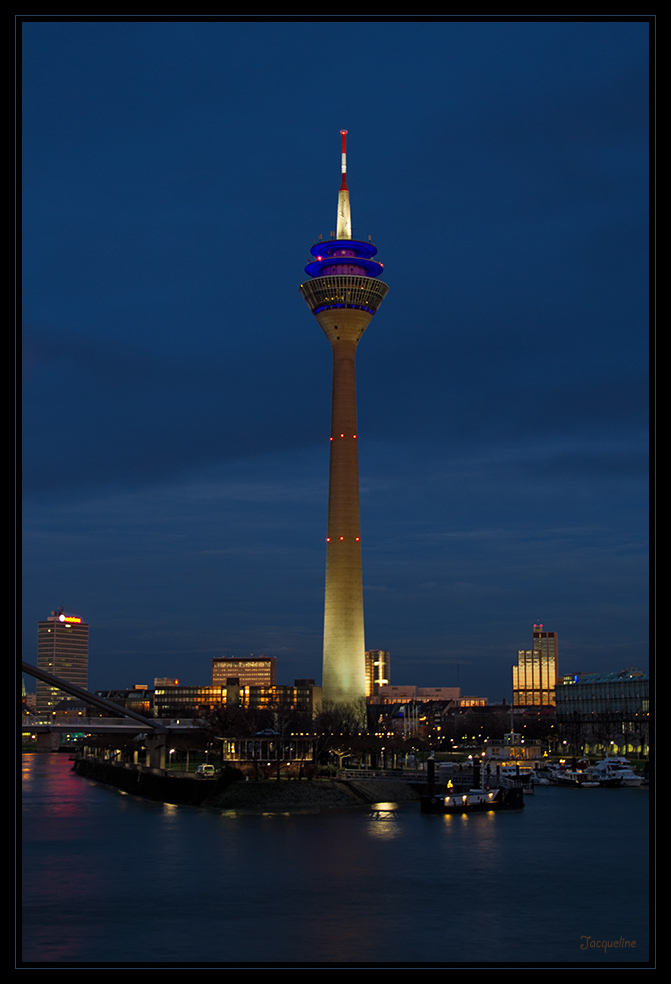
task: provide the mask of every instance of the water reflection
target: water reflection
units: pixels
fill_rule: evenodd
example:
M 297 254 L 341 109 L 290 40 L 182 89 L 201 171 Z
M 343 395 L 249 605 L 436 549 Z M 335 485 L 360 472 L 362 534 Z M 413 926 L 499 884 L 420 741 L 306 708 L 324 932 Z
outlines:
M 567 796 L 565 790 L 545 788 L 520 813 L 425 816 L 416 805 L 384 801 L 361 810 L 305 815 L 222 815 L 220 811 L 147 802 L 75 776 L 65 756 L 30 756 L 25 762 L 23 922 L 26 960 L 115 962 L 131 954 L 136 961 L 401 962 L 510 960 L 523 953 L 525 960 L 566 961 L 585 957 L 576 949 L 582 934 L 609 939 L 614 931 L 641 942 L 632 960 L 646 956 L 646 793 L 634 788 L 600 798 Z M 515 938 L 509 920 L 501 930 L 501 891 L 515 874 Z M 575 869 L 566 862 L 580 843 L 581 892 L 576 892 Z M 610 851 L 619 859 L 606 880 L 601 858 Z M 627 836 L 627 851 L 621 851 L 623 831 Z
M 372 814 L 385 814 L 394 813 L 398 808 L 399 804 L 394 802 L 382 802 L 371 805 Z
M 398 808 L 399 804 L 392 802 L 382 802 L 373 805 L 368 815 L 368 819 L 374 822 L 368 828 L 369 836 L 379 839 L 394 839 L 400 835 L 400 830 L 398 824 Z

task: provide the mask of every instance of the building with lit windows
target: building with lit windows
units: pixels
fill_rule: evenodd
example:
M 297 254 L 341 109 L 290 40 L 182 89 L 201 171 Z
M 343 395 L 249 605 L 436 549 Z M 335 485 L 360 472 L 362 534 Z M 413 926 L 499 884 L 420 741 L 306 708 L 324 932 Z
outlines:
M 247 686 L 258 687 L 272 687 L 276 685 L 277 667 L 276 657 L 267 657 L 263 656 L 255 657 L 251 656 L 247 658 L 229 657 L 216 657 L 212 659 L 212 687 L 226 687 L 228 680 L 236 679 L 241 687 Z
M 482 708 L 488 706 L 488 697 L 471 696 L 459 697 L 459 705 L 462 709 L 467 708 Z
M 154 717 L 154 691 L 143 685 L 136 684 L 133 688 L 121 690 L 117 689 L 111 690 L 97 691 L 95 695 L 117 704 L 126 709 L 148 717 Z M 114 717 L 111 712 L 103 710 L 98 707 L 91 706 L 87 707 L 87 717 Z
M 558 675 L 558 652 L 557 633 L 544 631 L 542 624 L 533 625 L 532 650 L 518 650 L 518 663 L 512 668 L 513 684 L 513 705 L 519 707 L 533 707 L 538 708 L 555 706 Z
M 223 705 L 249 710 L 268 710 L 272 712 L 300 713 L 312 715 L 320 690 L 312 680 L 296 680 L 294 685 L 275 685 L 269 686 L 232 683 L 232 678 L 226 686 L 186 686 L 156 687 L 153 696 L 154 716 L 161 719 L 190 718 L 206 718 L 210 713 Z
M 51 612 L 47 619 L 38 623 L 37 667 L 83 689 L 88 688 L 89 625 L 79 616 L 67 614 L 60 608 Z M 40 715 L 53 713 L 57 705 L 62 709 L 66 700 L 77 704 L 77 698 L 71 697 L 59 689 L 37 680 L 36 685 L 36 713 Z
M 595 715 L 613 714 L 629 716 L 649 713 L 649 676 L 637 668 L 628 668 L 619 672 L 601 673 L 576 673 L 562 678 L 562 683 L 557 689 L 557 721 L 568 720 L 575 714 L 585 718 Z
M 290 714 L 297 713 L 311 716 L 320 708 L 321 690 L 312 679 L 296 679 L 293 685 L 241 685 L 233 677 L 226 686 L 179 685 L 172 681 L 163 682 L 158 679 L 153 690 L 137 685 L 131 689 L 98 691 L 97 695 L 130 710 L 153 718 L 174 720 L 179 719 L 205 719 L 223 706 L 245 710 L 265 710 Z M 105 717 L 112 716 L 110 712 L 88 707 L 87 716 Z
M 368 650 L 365 654 L 366 682 L 366 698 L 378 696 L 380 686 L 387 686 L 390 682 L 390 655 L 388 651 L 374 650 Z
M 293 685 L 275 685 L 271 687 L 259 687 L 251 686 L 241 687 L 239 699 L 241 707 L 253 709 L 266 709 L 275 712 L 301 713 L 312 715 L 315 708 L 319 707 L 321 688 L 316 686 L 314 680 L 296 680 Z
M 257 768 L 270 766 L 277 767 L 281 764 L 286 765 L 293 763 L 312 763 L 315 757 L 315 742 L 312 737 L 292 735 L 285 737 L 271 730 L 248 738 L 225 737 L 222 742 L 222 760 L 245 769 L 251 765 Z
M 613 746 L 622 753 L 642 750 L 646 755 L 649 743 L 649 676 L 641 670 L 631 667 L 618 672 L 602 673 L 580 673 L 563 677 L 556 690 L 556 716 L 562 738 L 577 748 L 606 748 Z
M 226 702 L 226 688 L 219 686 L 179 686 L 157 686 L 153 693 L 153 714 L 156 718 L 163 719 L 195 718 L 204 719 L 210 714 Z
M 398 703 L 406 701 L 418 701 L 422 702 L 436 700 L 460 702 L 460 687 L 440 687 L 424 688 L 413 685 L 384 685 L 379 687 L 377 696 L 380 703 Z

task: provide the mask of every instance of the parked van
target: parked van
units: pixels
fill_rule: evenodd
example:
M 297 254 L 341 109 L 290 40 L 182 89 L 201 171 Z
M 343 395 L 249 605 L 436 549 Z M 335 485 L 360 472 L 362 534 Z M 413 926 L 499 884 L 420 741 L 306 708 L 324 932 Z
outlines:
M 203 778 L 208 777 L 213 778 L 216 774 L 216 770 L 214 766 L 210 764 L 200 764 L 196 770 L 196 776 Z

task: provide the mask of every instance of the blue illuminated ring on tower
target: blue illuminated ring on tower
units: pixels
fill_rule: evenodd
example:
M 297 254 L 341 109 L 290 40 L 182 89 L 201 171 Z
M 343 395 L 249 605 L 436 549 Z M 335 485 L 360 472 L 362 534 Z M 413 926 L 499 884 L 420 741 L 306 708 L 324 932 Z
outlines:
M 317 258 L 305 267 L 305 272 L 312 277 L 318 277 L 326 275 L 357 275 L 369 277 L 377 277 L 383 272 L 383 265 L 370 258 L 377 254 L 377 249 L 373 244 L 355 240 L 333 240 L 317 244 L 311 248 L 310 253 Z M 336 267 L 342 267 L 340 274 Z M 349 271 L 348 267 L 355 267 Z
M 374 278 L 381 274 L 383 269 L 382 264 L 365 258 L 357 257 L 324 257 L 308 264 L 305 268 L 305 272 L 312 277 L 319 277 L 327 275 L 342 276 L 356 275 Z
M 375 256 L 378 252 L 376 247 L 373 244 L 355 240 L 332 240 L 318 243 L 310 249 L 311 254 L 316 257 L 320 256 L 327 257 L 331 257 L 336 255 L 341 251 L 346 251 L 344 255 L 368 258 Z

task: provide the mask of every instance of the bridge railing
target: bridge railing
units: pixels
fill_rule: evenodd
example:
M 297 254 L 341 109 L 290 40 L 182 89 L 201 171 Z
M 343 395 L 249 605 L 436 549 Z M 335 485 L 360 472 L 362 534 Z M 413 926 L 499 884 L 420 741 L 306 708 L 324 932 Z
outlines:
M 351 781 L 371 779 L 377 780 L 428 783 L 428 773 L 424 770 L 360 769 L 340 769 L 337 774 L 338 779 Z M 455 787 L 466 788 L 472 787 L 476 781 L 475 772 L 472 768 L 457 768 L 453 770 L 445 769 L 436 769 L 434 779 L 435 786 L 444 786 L 451 780 Z M 478 784 L 485 783 L 493 788 L 501 787 L 514 788 L 522 785 L 521 779 L 514 777 L 480 773 L 478 777 Z
M 344 780 L 381 779 L 389 781 L 422 782 L 427 782 L 427 771 L 415 770 L 369 769 L 340 769 L 337 774 L 339 779 Z

